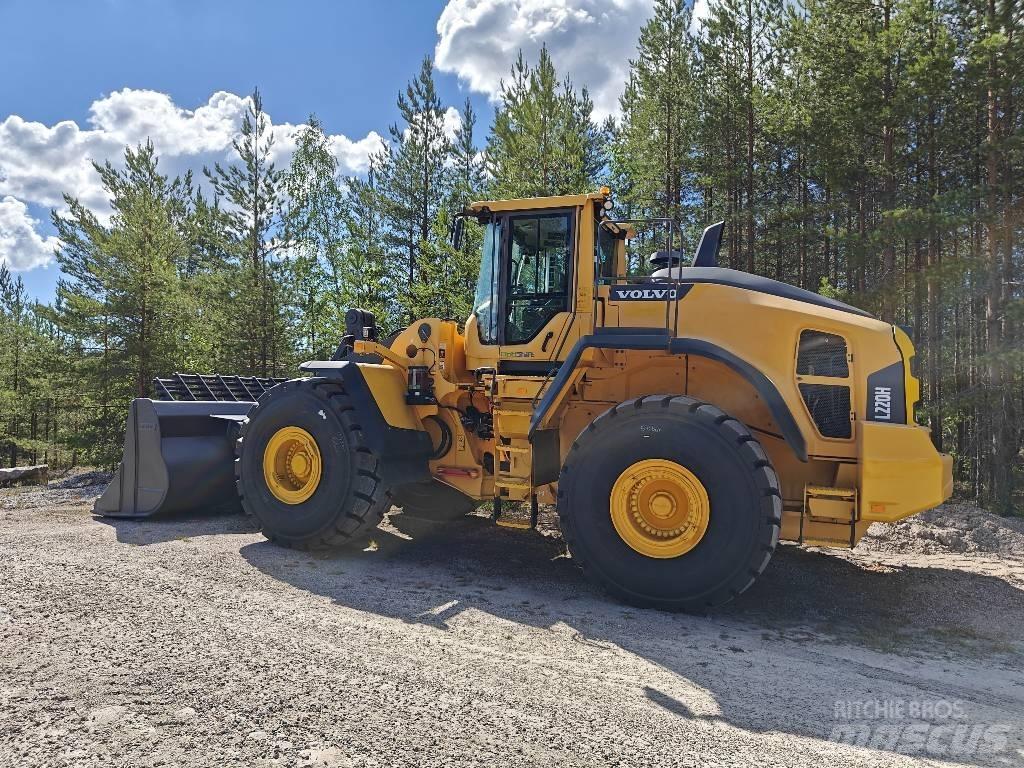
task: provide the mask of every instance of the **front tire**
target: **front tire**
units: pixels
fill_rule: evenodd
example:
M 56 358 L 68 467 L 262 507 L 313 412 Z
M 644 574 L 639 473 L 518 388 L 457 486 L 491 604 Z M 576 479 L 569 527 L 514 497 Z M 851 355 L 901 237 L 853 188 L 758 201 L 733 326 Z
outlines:
M 686 396 L 649 396 L 621 403 L 595 419 L 574 443 L 560 472 L 558 509 L 563 535 L 571 554 L 588 577 L 625 602 L 671 610 L 700 610 L 728 602 L 748 588 L 768 564 L 778 542 L 782 511 L 779 480 L 765 452 L 746 427 L 716 407 Z
M 341 382 L 315 378 L 292 380 L 275 386 L 262 396 L 242 424 L 236 446 L 236 485 L 244 510 L 257 521 L 267 539 L 295 549 L 327 549 L 359 541 L 380 522 L 392 501 L 380 478 L 377 457 L 366 445 L 355 410 Z

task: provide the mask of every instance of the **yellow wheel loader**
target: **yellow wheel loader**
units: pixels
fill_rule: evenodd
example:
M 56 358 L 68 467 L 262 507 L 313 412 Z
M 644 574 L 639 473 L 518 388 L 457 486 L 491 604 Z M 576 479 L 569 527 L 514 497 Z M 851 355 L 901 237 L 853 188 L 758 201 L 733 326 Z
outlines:
M 556 504 L 564 537 L 573 558 L 591 578 L 625 601 L 656 607 L 694 609 L 720 604 L 743 592 L 766 567 L 780 538 L 810 546 L 853 547 L 872 521 L 894 521 L 942 503 L 952 492 L 951 459 L 935 451 L 927 430 L 913 422 L 920 387 L 912 372 L 913 347 L 905 331 L 849 305 L 775 281 L 716 265 L 723 224 L 706 229 L 693 259 L 685 265 L 670 221 L 645 221 L 642 227 L 666 226 L 668 247 L 653 254 L 649 275 L 630 275 L 626 246 L 642 224 L 612 218 L 610 190 L 590 194 L 474 203 L 461 214 L 483 225 L 480 277 L 472 313 L 464 325 L 436 318 L 422 319 L 382 344 L 373 316 L 358 309 L 346 313 L 347 334 L 334 360 L 305 362 L 304 377 L 283 382 L 216 376 L 180 376 L 155 382 L 162 399 L 134 401 L 129 415 L 124 463 L 95 509 L 99 514 L 142 517 L 166 510 L 240 502 L 271 540 L 300 549 L 337 546 L 367 533 L 393 504 L 411 515 L 441 519 L 465 514 L 482 502 L 520 502 Z

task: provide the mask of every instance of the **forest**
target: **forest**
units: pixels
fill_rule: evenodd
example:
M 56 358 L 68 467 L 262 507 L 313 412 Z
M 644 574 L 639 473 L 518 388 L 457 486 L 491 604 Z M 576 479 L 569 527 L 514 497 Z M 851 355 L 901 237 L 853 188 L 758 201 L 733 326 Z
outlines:
M 597 122 L 589 95 L 542 50 L 534 62 L 521 55 L 510 66 L 491 115 L 478 115 L 467 100 L 455 133 L 448 131 L 429 56 L 397 94 L 398 117 L 363 177 L 342 176 L 321 122 L 311 115 L 287 164 L 271 163 L 273 141 L 259 91 L 254 91 L 230 162 L 204 169 L 202 177 L 164 175 L 154 143 L 125 147 L 122 162 L 95 165 L 113 215 L 102 215 L 70 196 L 51 217 L 61 244 L 55 257 L 63 274 L 53 303 L 32 301 L 18 276 L 0 263 L 0 462 L 111 466 L 120 458 L 126 407 L 132 398 L 151 395 L 151 378 L 179 371 L 294 377 L 299 362 L 333 353 L 349 306 L 368 308 L 389 331 L 419 316 L 467 317 L 479 259 L 473 235 L 456 251 L 447 237 L 452 216 L 469 200 L 584 192 L 606 184 L 614 190 L 617 217 L 664 216 L 678 221 L 682 247 L 690 249 L 706 223 L 727 220 L 721 263 L 837 297 L 911 329 L 923 397 L 917 414 L 941 450 L 954 454 L 958 496 L 1005 514 L 1024 509 L 1024 8 L 1011 0 L 710 0 L 708 14 L 695 28 L 685 0 L 659 0 L 642 28 L 616 117 Z

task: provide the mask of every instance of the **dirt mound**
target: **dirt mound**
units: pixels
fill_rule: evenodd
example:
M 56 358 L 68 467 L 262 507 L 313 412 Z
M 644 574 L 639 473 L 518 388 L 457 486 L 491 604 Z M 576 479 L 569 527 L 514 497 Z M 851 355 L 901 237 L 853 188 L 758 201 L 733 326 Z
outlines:
M 98 470 L 83 470 L 79 471 L 73 471 L 66 476 L 60 479 L 50 483 L 50 488 L 65 489 L 89 489 L 95 486 L 104 486 L 108 484 L 112 478 L 112 473 Z
M 50 482 L 49 487 L 37 486 L 24 486 L 0 490 L 0 510 L 20 510 L 44 507 L 76 507 L 89 504 L 103 492 L 112 477 L 111 473 L 94 470 L 73 470 L 63 477 Z
M 856 550 L 895 553 L 937 554 L 944 553 L 981 553 L 1024 559 L 1024 518 L 1001 517 L 966 503 L 949 503 L 899 522 L 891 524 L 874 523 L 858 545 Z

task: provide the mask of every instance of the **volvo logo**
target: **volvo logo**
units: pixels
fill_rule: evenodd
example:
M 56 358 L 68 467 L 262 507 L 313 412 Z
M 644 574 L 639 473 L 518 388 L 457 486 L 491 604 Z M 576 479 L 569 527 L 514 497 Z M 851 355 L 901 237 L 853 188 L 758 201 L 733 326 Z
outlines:
M 685 294 L 685 289 L 690 286 L 683 287 L 678 293 L 675 287 L 658 284 L 639 284 L 635 285 L 611 285 L 610 296 L 611 301 L 665 301 L 677 299 L 680 294 Z

